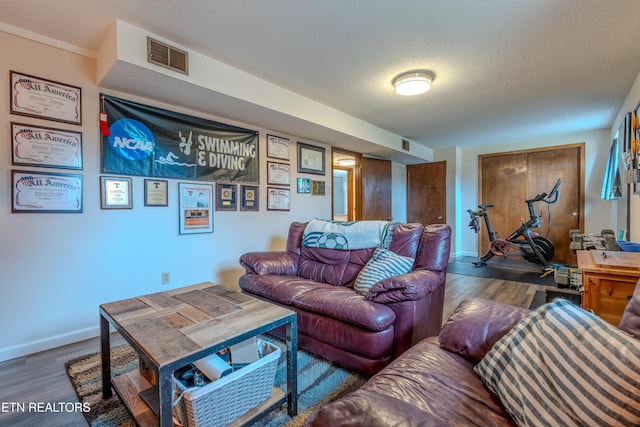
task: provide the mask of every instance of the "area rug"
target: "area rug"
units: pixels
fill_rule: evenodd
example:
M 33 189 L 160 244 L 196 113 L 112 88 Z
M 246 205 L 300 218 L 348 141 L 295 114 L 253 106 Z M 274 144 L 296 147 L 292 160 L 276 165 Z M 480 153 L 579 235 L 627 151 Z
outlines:
M 470 256 L 462 256 L 449 263 L 447 269 L 447 273 L 459 274 L 471 276 L 513 281 L 539 285 L 555 286 L 554 275 L 550 274 L 542 278 L 544 271 L 541 265 L 530 263 L 526 261 L 512 259 L 494 258 L 488 261 L 486 265 L 479 267 L 473 264 L 478 258 Z
M 309 415 L 316 409 L 362 386 L 367 381 L 364 377 L 340 367 L 326 360 L 313 355 L 303 350 L 298 350 L 298 416 L 292 418 L 288 416 L 285 405 L 259 421 L 255 426 L 270 427 L 284 426 L 291 427 L 302 426 Z M 88 403 L 92 409 L 84 414 L 90 427 L 133 427 L 137 425 L 116 393 L 109 399 L 102 399 L 100 352 L 69 360 L 65 365 L 67 373 L 81 403 Z M 116 376 L 138 368 L 138 358 L 133 348 L 126 344 L 112 349 L 112 375 Z M 276 385 L 286 392 L 286 362 L 283 342 L 270 337 L 262 337 L 280 346 L 283 349 L 276 374 Z

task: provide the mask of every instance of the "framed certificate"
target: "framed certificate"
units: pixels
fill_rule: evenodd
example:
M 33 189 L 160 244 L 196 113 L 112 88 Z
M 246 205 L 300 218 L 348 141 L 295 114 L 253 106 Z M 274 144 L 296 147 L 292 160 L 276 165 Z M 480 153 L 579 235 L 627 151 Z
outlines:
M 179 205 L 179 233 L 184 234 L 207 233 L 213 232 L 213 184 L 207 184 L 178 183 Z
M 144 179 L 144 206 L 161 206 L 165 207 L 168 206 L 168 181 L 166 180 Z
M 271 158 L 283 159 L 284 160 L 289 160 L 289 139 L 276 136 L 272 135 L 267 135 L 267 156 Z
M 324 175 L 325 173 L 325 148 L 317 147 L 304 143 L 298 142 L 298 173 L 304 173 Z
M 290 164 L 271 162 L 267 162 L 267 183 L 273 185 L 283 185 L 290 186 Z
M 250 185 L 241 185 L 241 200 L 240 211 L 259 211 L 259 187 Z
M 269 187 L 267 189 L 267 209 L 271 210 L 290 211 L 290 189 Z
M 81 106 L 81 88 L 17 72 L 10 71 L 10 90 L 11 108 L 10 113 L 14 114 L 51 120 L 78 125 L 82 125 Z
M 226 184 L 216 183 L 216 210 L 221 211 L 233 211 L 237 210 L 237 186 L 234 184 Z
M 82 169 L 82 132 L 58 129 L 12 122 L 11 126 L 12 138 L 12 164 L 19 165 L 73 169 Z
M 46 173 L 12 170 L 12 212 L 16 213 L 29 212 L 68 213 L 81 213 L 83 208 L 83 179 L 82 175 L 76 174 Z
M 101 209 L 132 209 L 132 179 L 128 177 L 114 177 L 100 176 L 101 186 Z

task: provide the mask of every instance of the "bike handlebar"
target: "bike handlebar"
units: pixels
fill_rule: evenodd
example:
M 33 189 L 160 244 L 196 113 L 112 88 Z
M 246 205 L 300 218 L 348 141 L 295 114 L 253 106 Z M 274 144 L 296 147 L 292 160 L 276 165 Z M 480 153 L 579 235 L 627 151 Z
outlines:
M 532 203 L 542 201 L 548 204 L 552 204 L 556 202 L 559 198 L 560 194 L 559 187 L 561 183 L 560 177 L 556 182 L 553 188 L 549 194 L 545 192 L 535 196 L 533 199 L 525 200 L 525 203 Z

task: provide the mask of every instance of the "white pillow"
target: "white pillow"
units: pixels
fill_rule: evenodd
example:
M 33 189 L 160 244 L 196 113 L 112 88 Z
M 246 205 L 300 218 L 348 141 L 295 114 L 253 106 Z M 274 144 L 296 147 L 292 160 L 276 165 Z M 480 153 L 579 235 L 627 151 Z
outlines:
M 559 425 L 580 426 L 640 425 L 640 342 L 602 319 L 580 308 L 566 300 L 558 300 L 541 307 L 524 318 L 508 333 L 496 343 L 475 368 L 485 385 L 497 395 L 513 419 L 521 426 Z
M 414 259 L 398 255 L 391 251 L 378 246 L 369 260 L 359 273 L 354 283 L 354 287 L 355 291 L 365 296 L 371 287 L 381 280 L 397 275 L 408 273 L 413 268 Z

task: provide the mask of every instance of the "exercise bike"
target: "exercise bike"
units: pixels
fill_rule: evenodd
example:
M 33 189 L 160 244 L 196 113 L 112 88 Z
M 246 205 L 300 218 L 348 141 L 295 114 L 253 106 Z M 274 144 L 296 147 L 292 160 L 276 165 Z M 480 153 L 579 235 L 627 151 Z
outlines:
M 560 195 L 559 188 L 562 179 L 558 179 L 550 193 L 541 193 L 531 199 L 525 200 L 531 218 L 525 222 L 522 218 L 521 226 L 513 232 L 505 239 L 498 238 L 498 233 L 493 229 L 487 209 L 495 206 L 491 204 L 478 205 L 478 211 L 467 210 L 471 218 L 469 226 L 477 234 L 480 229 L 480 218 L 484 219 L 490 241 L 488 250 L 474 265 L 479 266 L 485 266 L 488 260 L 495 256 L 520 256 L 529 262 L 543 265 L 545 269 L 552 268 L 549 263 L 555 254 L 555 248 L 551 241 L 531 229 L 540 227 L 541 221 L 534 208 L 534 204 L 541 201 L 549 205 L 558 201 Z

